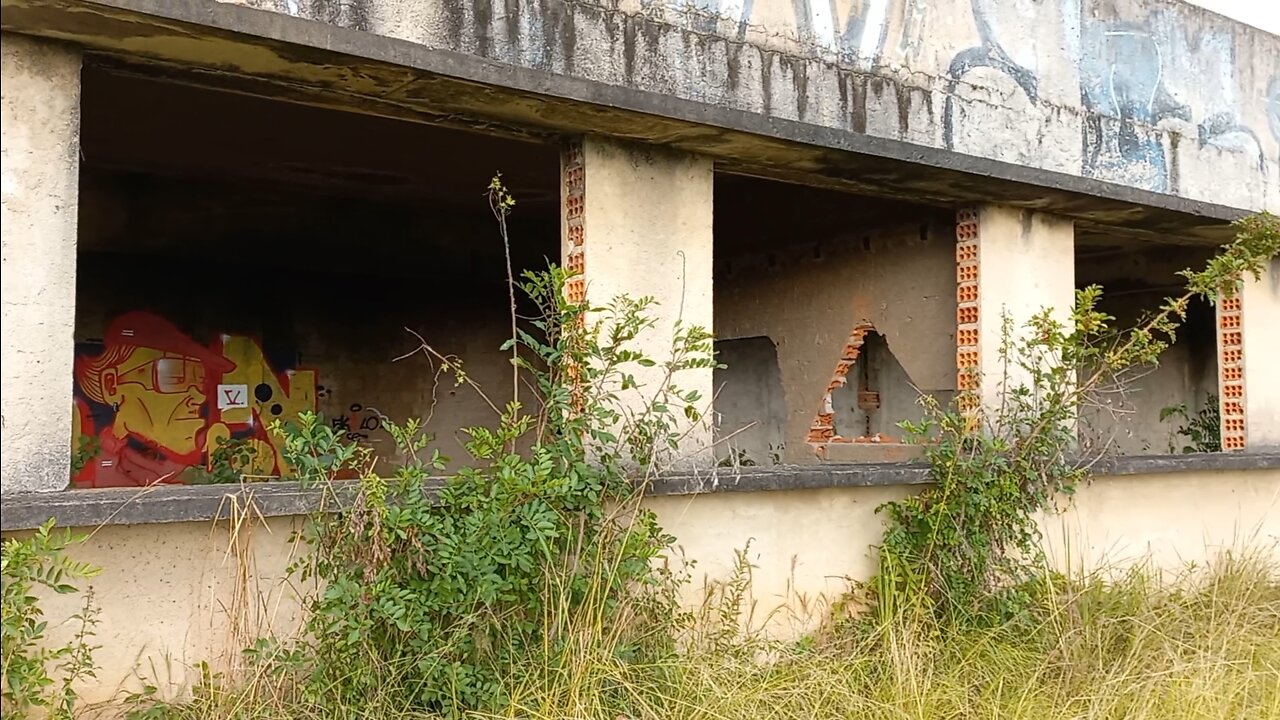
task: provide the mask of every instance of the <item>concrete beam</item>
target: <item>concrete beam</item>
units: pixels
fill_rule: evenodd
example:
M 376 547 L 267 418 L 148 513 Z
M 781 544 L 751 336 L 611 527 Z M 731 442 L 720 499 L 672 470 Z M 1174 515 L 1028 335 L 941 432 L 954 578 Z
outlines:
M 755 0 L 751 3 L 690 3 L 683 0 L 602 3 L 564 0 L 501 4 L 447 0 L 225 0 L 277 14 L 280 21 L 298 20 L 395 39 L 561 77 L 583 78 L 613 88 L 691 101 L 706 108 L 733 108 L 770 120 L 798 121 L 801 125 L 1023 165 L 1155 192 L 1254 210 L 1280 203 L 1273 162 L 1278 140 L 1268 121 L 1280 74 L 1280 38 L 1179 2 L 1143 0 L 1039 0 L 1034 3 L 974 3 L 970 0 L 872 0 L 831 4 L 806 0 Z M 410 84 L 390 96 L 411 100 L 421 88 Z M 130 8 L 176 4 L 150 0 Z M 1130 97 L 1147 98 L 1139 107 L 1128 104 Z M 202 2 L 179 7 L 203 10 Z
M 1018 366 L 1016 356 L 1007 362 L 1000 356 L 1006 322 L 1012 327 L 1013 341 L 1026 336 L 1026 324 L 1031 317 L 1047 309 L 1062 323 L 1069 324 L 1075 294 L 1074 251 L 1074 229 L 1070 219 L 999 205 L 984 205 L 958 211 L 956 230 L 957 304 L 957 348 L 958 390 L 978 392 L 973 396 L 991 413 L 1000 407 L 1005 392 L 1029 383 L 1031 374 Z
M 77 48 L 4 32 L 0 53 L 2 60 L 2 111 L 3 199 L 0 222 L 3 244 L 2 277 L 3 323 L 2 390 L 3 437 L 0 453 L 0 493 L 61 490 L 69 484 L 72 429 L 72 395 L 73 333 L 75 313 L 81 55 Z
M 1223 242 L 1232 235 L 1224 223 L 1243 214 L 1239 209 L 1091 178 L 753 111 L 733 106 L 506 63 L 399 39 L 208 0 L 174 3 L 157 0 L 0 0 L 0 23 L 5 29 L 67 40 L 130 62 L 160 63 L 146 72 L 167 74 L 175 80 L 218 85 L 229 89 L 363 112 L 519 134 L 599 134 L 634 141 L 666 145 L 713 158 L 723 170 L 940 205 L 994 201 L 1073 217 L 1082 226 L 1154 241 Z
M 639 389 L 618 391 L 621 398 L 641 413 L 665 380 L 665 364 L 672 359 L 672 341 L 679 328 L 699 326 L 710 332 L 713 328 L 713 167 L 710 159 L 659 148 L 624 144 L 594 136 L 567 140 L 562 157 L 562 265 L 577 273 L 566 288 L 571 301 L 607 308 L 617 297 L 653 298 L 657 303 L 646 312 L 655 322 L 639 336 L 636 348 L 657 363 L 656 367 L 633 369 Z M 688 422 L 681 406 L 670 406 L 684 434 L 680 454 L 699 459 L 711 445 L 710 407 L 714 392 L 712 367 L 682 370 L 671 379 L 683 391 L 697 390 L 702 399 L 694 407 L 707 418 L 703 422 Z
M 1280 258 L 1273 258 L 1259 278 L 1245 277 L 1235 298 L 1219 298 L 1217 305 L 1218 330 L 1219 388 L 1223 451 L 1272 451 L 1280 449 L 1280 377 L 1270 369 L 1280 351 Z

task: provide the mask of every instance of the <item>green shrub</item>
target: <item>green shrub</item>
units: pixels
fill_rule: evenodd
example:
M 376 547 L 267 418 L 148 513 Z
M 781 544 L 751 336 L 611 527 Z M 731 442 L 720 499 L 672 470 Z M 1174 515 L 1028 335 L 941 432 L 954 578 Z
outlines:
M 79 590 L 69 582 L 94 577 L 100 570 L 87 564 L 72 561 L 65 554 L 66 549 L 79 541 L 68 532 L 57 532 L 51 520 L 26 537 L 4 539 L 2 555 L 3 598 L 0 607 L 3 629 L 3 686 L 1 691 L 4 719 L 25 717 L 35 707 L 51 708 L 54 718 L 72 718 L 77 699 L 73 684 L 80 679 L 94 676 L 91 640 L 96 619 L 91 593 L 87 593 L 83 610 L 69 620 L 80 624 L 76 636 L 65 645 L 50 647 L 45 636 L 48 626 L 36 592 L 41 589 L 60 594 L 73 594 Z
M 1201 409 L 1193 414 L 1185 402 L 1161 408 L 1160 422 L 1175 421 L 1180 422 L 1170 439 L 1169 452 L 1178 452 L 1174 441 L 1175 437 L 1185 438 L 1186 443 L 1179 451 L 1185 454 L 1215 452 L 1221 451 L 1221 421 L 1218 395 L 1209 392 Z
M 1125 387 L 1134 373 L 1153 366 L 1174 340 L 1192 297 L 1200 296 L 1211 302 L 1238 292 L 1242 276 L 1258 278 L 1266 263 L 1280 254 L 1280 221 L 1264 213 L 1237 222 L 1237 238 L 1212 259 L 1203 271 L 1182 271 L 1188 287 L 1182 296 L 1171 298 L 1133 329 L 1119 332 L 1114 326 L 1115 318 L 1097 309 L 1103 290 L 1095 285 L 1077 291 L 1069 321 L 1062 322 L 1046 309 L 1017 329 L 1006 315 L 999 354 L 1004 375 L 981 380 L 998 388 L 999 407 L 982 408 L 974 391 L 962 393 L 955 407 L 929 406 L 923 422 L 902 424 L 909 436 L 926 443 L 933 485 L 917 495 L 881 507 L 888 524 L 880 552 L 880 572 L 869 588 L 882 615 L 891 616 L 904 611 L 929 613 L 948 624 L 1000 625 L 1017 619 L 1028 623 L 1033 598 L 1026 588 L 1044 572 L 1036 515 L 1056 510 L 1056 499 L 1072 495 L 1107 448 L 1089 448 L 1078 444 L 1077 422 L 1081 409 L 1097 402 L 1098 394 Z

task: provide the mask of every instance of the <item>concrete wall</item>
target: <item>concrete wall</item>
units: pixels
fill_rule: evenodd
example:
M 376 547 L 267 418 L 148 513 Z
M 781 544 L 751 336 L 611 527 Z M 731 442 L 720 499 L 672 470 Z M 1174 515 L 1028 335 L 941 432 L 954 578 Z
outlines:
M 1280 122 L 1275 109 L 1280 92 L 1280 38 L 1180 2 L 1169 0 L 1051 0 L 1036 3 L 986 0 L 801 2 L 721 0 L 588 3 L 568 0 L 456 3 L 443 0 L 372 0 L 346 1 L 242 0 L 243 4 L 569 76 L 832 128 L 894 139 L 1248 209 L 1280 208 Z
M 1110 477 L 1099 478 L 1078 493 L 1067 512 L 1042 518 L 1040 523 L 1049 557 L 1059 569 L 1085 572 L 1103 569 L 1122 569 L 1136 562 L 1150 561 L 1155 568 L 1174 572 L 1193 562 L 1201 566 L 1225 550 L 1248 548 L 1277 556 L 1280 552 L 1280 470 L 1260 470 Z
M 0 224 L 3 240 L 2 280 L 3 294 L 3 420 L 3 459 L 0 492 L 55 490 L 66 486 L 69 471 L 66 443 L 72 435 L 71 414 L 66 404 L 66 379 L 70 374 L 75 299 L 77 198 L 80 146 L 79 142 L 80 54 L 75 48 L 5 33 L 1 52 L 3 196 Z
M 686 557 L 697 559 L 695 580 L 686 597 L 690 604 L 700 602 L 704 581 L 724 579 L 733 568 L 734 552 L 750 545 L 756 623 L 783 634 L 811 627 L 832 600 L 849 588 L 849 581 L 867 580 L 875 570 L 875 556 L 871 546 L 879 542 L 882 524 L 874 509 L 884 502 L 904 498 L 911 489 L 900 486 L 654 497 L 647 500 Z M 1079 571 L 1119 569 L 1147 559 L 1161 569 L 1176 571 L 1188 563 L 1209 561 L 1224 549 L 1248 547 L 1272 553 L 1280 551 L 1280 470 L 1098 478 L 1080 492 L 1066 513 L 1043 517 L 1040 523 L 1049 557 L 1057 567 Z
M 1074 228 L 1071 221 L 1057 216 L 998 205 L 985 205 L 958 213 L 957 277 L 958 317 L 956 366 L 963 372 L 960 389 L 974 390 L 987 410 L 988 422 L 995 422 L 1004 403 L 1003 393 L 1022 387 L 1031 388 L 1035 381 L 1027 358 L 1017 356 L 1016 349 L 1031 333 L 1030 320 L 1047 309 L 1055 320 L 1065 326 L 1070 323 L 1075 291 L 1074 254 Z M 1008 342 L 1015 350 L 1012 357 L 1002 357 L 1002 350 Z
M 637 387 L 615 389 L 617 400 L 631 412 L 646 413 L 669 383 L 686 393 L 697 392 L 697 401 L 686 406 L 680 398 L 666 397 L 674 416 L 672 431 L 679 433 L 681 460 L 705 464 L 712 439 L 711 423 L 699 421 L 710 412 L 713 393 L 713 371 L 711 367 L 687 368 L 672 374 L 665 364 L 673 361 L 673 339 L 691 326 L 713 331 L 713 163 L 707 158 L 662 148 L 615 142 L 606 138 L 589 136 L 566 143 L 562 161 L 562 265 L 578 274 L 565 284 L 569 301 L 607 309 L 620 297 L 652 302 L 643 314 L 651 323 L 637 334 L 630 347 L 655 363 L 652 367 L 628 367 Z M 587 319 L 605 321 L 602 333 L 609 332 L 607 311 Z
M 717 456 L 723 464 L 767 465 L 781 462 L 785 453 L 784 428 L 788 412 L 776 348 L 769 337 L 757 337 L 716 342 L 717 359 L 724 366 L 715 373 L 717 428 Z M 924 416 L 920 396 L 900 362 L 893 356 L 882 336 L 875 334 L 870 336 L 845 386 L 831 391 L 834 425 L 850 438 L 903 438 L 899 423 L 905 420 L 918 421 Z M 874 388 L 878 404 L 872 408 L 859 404 L 859 388 Z M 945 403 L 949 400 L 950 392 L 931 393 Z
M 216 670 L 235 660 L 235 650 L 263 632 L 290 633 L 298 621 L 298 589 L 284 582 L 283 570 L 298 549 L 288 539 L 297 520 L 275 519 L 264 524 L 240 526 L 234 544 L 226 526 L 198 523 L 100 528 L 74 555 L 105 568 L 92 582 L 95 603 L 101 607 L 97 680 L 85 691 L 88 700 L 108 700 L 122 688 L 138 688 L 145 679 L 170 694 L 198 679 L 197 662 L 208 659 Z M 853 580 L 866 580 L 873 572 L 882 523 L 874 510 L 879 504 L 907 496 L 909 486 L 722 493 L 691 496 L 660 496 L 646 501 L 677 540 L 674 556 L 697 561 L 684 601 L 695 606 L 703 600 L 706 583 L 726 579 L 733 567 L 736 550 L 747 548 L 752 570 L 753 625 L 788 638 L 813 627 Z M 1223 549 L 1247 547 L 1275 554 L 1280 537 L 1280 470 L 1254 470 L 1100 478 L 1080 492 L 1068 512 L 1041 520 L 1046 546 L 1055 564 L 1067 570 L 1117 569 L 1146 559 L 1169 571 L 1214 558 Z M 55 640 L 75 631 L 60 622 L 79 609 L 79 597 L 55 597 L 45 604 Z
M 919 394 L 902 365 L 889 349 L 884 337 L 877 333 L 870 333 L 866 337 L 860 354 L 848 383 L 832 392 L 837 427 L 845 427 L 856 436 L 873 437 L 877 435 L 901 439 L 903 432 L 897 424 L 905 420 L 919 420 L 923 415 Z M 867 388 L 876 395 L 874 400 L 859 397 L 860 388 Z
M 956 383 L 955 350 L 956 305 L 953 218 L 922 211 L 918 222 L 878 228 L 867 228 L 761 253 L 734 255 L 730 272 L 718 278 L 715 326 L 721 340 L 766 336 L 776 345 L 785 407 L 783 427 L 784 459 L 789 462 L 814 462 L 815 454 L 805 441 L 855 325 L 868 321 L 885 340 L 889 351 L 913 386 L 905 386 L 899 375 L 883 399 L 887 413 L 917 416 L 915 388 L 949 402 Z M 758 391 L 754 383 L 760 371 L 729 365 L 719 391 L 727 404 L 739 393 L 747 403 Z M 855 411 L 845 401 L 835 420 L 858 424 Z M 836 432 L 852 438 L 864 433 L 862 427 L 842 428 L 837 423 Z M 850 399 L 836 391 L 832 403 Z M 722 431 L 737 429 L 724 424 Z
M 1081 437 L 1086 442 L 1109 445 L 1114 451 L 1124 454 L 1142 454 L 1181 453 L 1190 443 L 1189 438 L 1176 436 L 1185 421 L 1181 419 L 1160 419 L 1163 408 L 1185 404 L 1192 417 L 1205 409 L 1218 394 L 1216 353 L 1214 343 L 1213 310 L 1205 303 L 1196 302 L 1193 306 L 1175 344 L 1162 355 L 1157 366 L 1135 370 L 1123 393 L 1101 393 L 1099 407 L 1082 409 Z M 1127 293 L 1120 292 L 1105 296 L 1100 309 L 1117 317 L 1119 326 L 1127 327 L 1136 322 L 1142 313 L 1151 311 L 1169 293 L 1146 291 Z
M 106 527 L 78 531 L 91 536 L 75 551 L 75 558 L 103 569 L 92 581 L 79 583 L 82 590 L 91 586 L 94 605 L 100 609 L 95 633 L 97 678 L 85 687 L 81 697 L 88 703 L 106 702 L 151 684 L 170 697 L 200 682 L 200 662 L 208 662 L 215 673 L 235 669 L 241 659 L 241 650 L 268 634 L 287 636 L 296 633 L 302 619 L 300 597 L 304 588 L 296 578 L 286 581 L 286 570 L 298 551 L 290 537 L 303 518 L 275 518 L 265 522 L 249 519 L 243 523 L 188 523 Z M 67 641 L 79 629 L 76 624 L 61 622 L 83 608 L 84 596 L 51 596 L 43 602 L 51 626 L 50 641 Z

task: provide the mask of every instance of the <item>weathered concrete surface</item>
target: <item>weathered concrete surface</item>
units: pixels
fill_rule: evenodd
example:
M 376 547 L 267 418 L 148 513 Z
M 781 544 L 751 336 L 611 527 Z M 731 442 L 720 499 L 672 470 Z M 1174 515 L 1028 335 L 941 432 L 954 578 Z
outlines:
M 244 517 L 214 524 L 206 522 L 113 526 L 96 529 L 89 540 L 73 548 L 74 559 L 102 568 L 102 573 L 81 587 L 92 585 L 98 622 L 94 635 L 96 676 L 81 684 L 81 698 L 87 703 L 121 701 L 126 693 L 142 691 L 145 685 L 154 685 L 161 697 L 177 698 L 201 682 L 201 663 L 208 663 L 211 671 L 230 674 L 243 666 L 243 651 L 261 636 L 291 637 L 301 625 L 300 594 L 313 585 L 287 575 L 287 568 L 301 550 L 293 539 L 306 518 L 294 516 L 262 519 Z M 79 625 L 65 620 L 83 607 L 83 595 L 49 595 L 41 602 L 50 623 L 49 642 L 69 642 Z
M 878 136 L 1249 209 L 1280 206 L 1280 38 L 1180 2 L 1165 0 L 1050 0 L 1046 2 L 862 0 L 818 1 L 669 0 L 608 2 L 396 0 L 325 1 L 238 0 L 256 7 L 527 67 L 825 127 Z
M 1070 162 L 1037 166 L 1012 155 L 999 160 L 949 149 L 943 131 L 949 96 L 953 114 L 969 112 L 968 83 L 948 91 L 951 80 L 919 70 L 907 81 L 887 77 L 891 64 L 864 71 L 812 46 L 783 51 L 719 34 L 720 21 L 700 13 L 577 4 L 489 6 L 448 3 L 301 3 L 297 12 L 321 19 L 322 23 L 205 0 L 177 4 L 148 0 L 0 0 L 5 29 L 70 40 L 133 61 L 161 62 L 169 67 L 146 69 L 180 81 L 219 84 L 242 91 L 429 122 L 464 124 L 496 132 L 595 133 L 671 146 L 713 157 L 723 169 L 934 203 L 997 201 L 1071 216 L 1080 223 L 1115 228 L 1154 239 L 1220 240 L 1229 235 L 1218 220 L 1238 217 L 1244 205 L 1224 197 L 1221 202 L 1109 182 L 1105 173 L 1085 173 Z M 1266 50 L 1275 39 L 1231 24 L 1239 57 L 1256 44 Z M 1260 182 L 1248 175 L 1234 194 L 1254 196 Z M 951 66 L 946 51 L 921 55 L 945 70 Z M 1179 152 L 1201 152 L 1199 141 L 1178 141 Z M 1009 127 L 1035 127 L 1016 112 Z M 1037 146 L 1028 157 L 1060 155 Z M 1181 176 L 1197 163 L 1180 160 Z M 987 147 L 1007 147 L 996 134 Z M 996 92 L 983 101 L 1001 108 Z M 975 41 L 965 38 L 952 44 L 968 48 Z
M 874 511 L 881 503 L 906 497 L 912 490 L 906 487 L 874 487 L 758 493 L 721 493 L 691 497 L 670 496 L 651 498 L 647 501 L 686 556 L 697 560 L 695 583 L 686 596 L 691 604 L 701 600 L 701 580 L 725 580 L 733 570 L 736 550 L 747 548 L 752 571 L 755 624 L 777 635 L 792 636 L 809 630 L 826 617 L 827 603 L 839 599 L 851 581 L 866 581 L 875 571 L 874 545 L 880 543 L 883 519 Z M 1099 478 L 1080 490 L 1067 513 L 1039 519 L 1050 560 L 1060 568 L 1079 571 L 1122 570 L 1148 559 L 1158 569 L 1177 570 L 1192 562 L 1202 565 L 1224 550 L 1247 548 L 1275 555 L 1280 549 L 1280 470 L 1254 470 Z
M 751 337 L 715 342 L 717 361 L 725 367 L 714 371 L 715 398 L 714 407 L 717 417 L 717 457 L 742 464 L 746 461 L 759 465 L 767 465 L 781 459 L 784 446 L 783 436 L 786 417 L 786 406 L 776 346 L 769 337 Z
M 653 322 L 638 335 L 631 347 L 657 364 L 649 368 L 630 368 L 638 388 L 617 390 L 619 398 L 638 414 L 646 411 L 667 379 L 666 363 L 673 361 L 672 342 L 680 328 L 700 327 L 707 332 L 713 331 L 713 166 L 709 159 L 656 147 L 625 144 L 592 135 L 567 142 L 562 166 L 564 217 L 562 228 L 564 265 L 582 273 L 568 282 L 569 299 L 604 308 L 623 296 L 636 300 L 648 297 L 656 302 L 643 313 Z M 668 402 L 677 422 L 673 430 L 682 433 L 681 453 L 703 460 L 712 443 L 711 405 L 713 394 L 713 368 L 691 368 L 676 373 L 669 378 L 683 392 L 697 391 L 699 397 L 692 406 L 707 421 L 689 421 L 682 401 L 672 398 Z
M 1247 449 L 1251 451 L 1264 451 L 1280 449 L 1280 374 L 1274 371 L 1276 359 L 1280 357 L 1280 258 L 1273 258 L 1264 271 L 1260 279 L 1245 278 L 1242 293 L 1245 406 Z
M 974 368 L 979 373 L 980 395 L 983 405 L 993 412 L 1002 406 L 1004 392 L 1023 386 L 1030 387 L 1033 381 L 1030 371 L 1019 366 L 1016 354 L 1009 362 L 1000 356 L 1006 322 L 1011 323 L 1013 342 L 1021 342 L 1031 332 L 1026 326 L 1033 316 L 1045 310 L 1051 310 L 1053 317 L 1065 327 L 1070 324 L 1075 295 L 1074 248 L 1074 228 L 1069 220 L 1041 213 L 994 205 L 984 205 L 975 210 L 977 239 L 976 281 L 972 285 L 976 295 L 977 324 L 976 362 L 969 364 L 960 359 L 969 343 L 957 339 L 959 369 Z M 960 282 L 958 294 L 966 293 L 965 283 Z M 963 322 L 957 334 L 966 333 Z
M 1179 331 L 1177 341 L 1161 355 L 1158 366 L 1140 370 L 1122 391 L 1100 394 L 1097 406 L 1082 408 L 1081 439 L 1088 447 L 1109 447 L 1112 452 L 1129 454 L 1180 453 L 1192 444 L 1190 439 L 1176 434 L 1186 422 L 1179 418 L 1162 418 L 1163 408 L 1185 404 L 1193 417 L 1206 408 L 1213 399 L 1219 397 L 1214 333 L 1213 310 L 1204 303 L 1196 303 L 1185 324 Z M 1169 292 L 1143 292 L 1125 296 L 1122 291 L 1113 297 L 1104 296 L 1100 309 L 1117 317 L 1117 327 L 1132 327 Z
M 1176 419 L 1161 418 L 1161 409 L 1185 402 L 1194 416 L 1218 395 L 1215 310 L 1205 301 L 1193 300 L 1175 343 L 1162 354 L 1158 366 L 1139 370 L 1122 391 L 1102 393 L 1095 406 L 1081 408 L 1081 440 L 1085 447 L 1110 447 L 1113 452 L 1128 454 L 1181 452 L 1190 442 L 1175 435 L 1182 423 Z M 1099 285 L 1105 290 L 1099 308 L 1116 318 L 1115 327 L 1134 328 L 1146 313 L 1154 312 L 1165 298 L 1177 294 L 1186 282 L 1177 273 L 1187 268 L 1203 268 L 1212 251 L 1208 248 L 1154 246 L 1142 247 L 1108 246 L 1082 247 L 1077 236 L 1076 287 Z
M 1193 416 L 1218 397 L 1216 347 L 1217 323 L 1212 305 L 1197 298 L 1191 302 L 1186 320 L 1178 332 L 1177 341 L 1161 355 L 1158 366 L 1131 373 L 1130 380 L 1121 391 L 1101 393 L 1096 405 L 1081 409 L 1081 441 L 1088 447 L 1109 446 L 1116 452 L 1131 454 L 1180 452 L 1191 443 L 1175 434 L 1183 423 L 1180 419 L 1161 418 L 1161 409 L 1185 403 Z M 1116 318 L 1114 327 L 1131 328 L 1139 324 L 1144 315 L 1155 311 L 1164 299 L 1179 292 L 1186 282 L 1177 272 L 1189 268 L 1203 268 L 1212 253 L 1208 248 L 1135 247 L 1115 246 L 1081 247 L 1077 236 L 1076 287 L 1099 285 L 1105 290 L 1099 308 Z
M 1251 549 L 1272 558 L 1280 556 L 1280 469 L 1118 477 L 1099 477 L 1077 493 L 1066 513 L 1041 517 L 1040 524 L 1049 559 L 1062 570 L 1098 570 L 1119 571 L 1148 560 L 1155 569 L 1177 571 L 1193 563 L 1201 567 L 1226 550 Z
M 72 336 L 75 312 L 80 79 L 81 57 L 78 49 L 41 40 L 5 33 L 0 51 L 2 58 L 2 113 L 3 197 L 0 224 L 2 236 L 3 337 L 2 376 L 3 439 L 0 492 L 61 490 L 70 478 Z
M 161 486 L 145 492 L 124 488 L 62 493 L 32 492 L 6 496 L 1 528 L 5 533 L 34 529 L 52 518 L 62 527 L 97 527 L 101 525 L 145 525 L 227 520 L 236 517 L 240 509 L 252 504 L 256 515 L 265 518 L 306 515 L 321 509 L 324 493 L 291 481 L 226 486 Z M 718 493 L 745 493 L 919 485 L 929 483 L 930 470 L 924 463 L 858 463 L 796 466 L 723 467 L 666 473 L 649 483 L 648 497 Z M 1196 475 L 1280 470 L 1280 453 L 1204 453 L 1198 454 L 1109 457 L 1091 466 L 1096 477 L 1179 474 Z M 356 481 L 338 481 L 335 488 L 339 506 L 358 489 Z M 444 485 L 445 477 L 424 480 L 429 493 Z M 326 507 L 336 510 L 331 497 Z

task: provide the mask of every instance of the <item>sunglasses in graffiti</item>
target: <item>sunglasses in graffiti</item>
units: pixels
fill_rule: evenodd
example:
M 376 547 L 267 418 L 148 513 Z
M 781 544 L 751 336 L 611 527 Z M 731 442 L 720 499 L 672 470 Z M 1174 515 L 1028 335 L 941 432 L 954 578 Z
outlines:
M 118 373 L 118 383 L 140 385 L 150 391 L 163 394 L 179 394 L 188 392 L 192 388 L 203 390 L 206 376 L 203 363 L 193 358 L 166 355 L 146 362 L 140 365 Z

